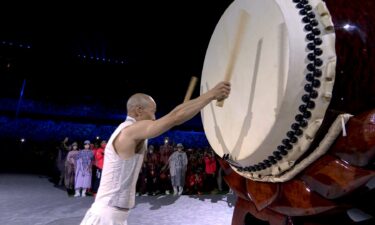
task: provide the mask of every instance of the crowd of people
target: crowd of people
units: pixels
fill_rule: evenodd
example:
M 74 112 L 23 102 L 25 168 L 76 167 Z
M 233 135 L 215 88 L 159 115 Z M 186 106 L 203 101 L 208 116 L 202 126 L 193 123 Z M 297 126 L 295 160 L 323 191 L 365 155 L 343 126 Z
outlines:
M 69 138 L 67 136 L 58 147 L 58 154 L 56 162 L 57 168 L 59 172 L 59 185 L 65 187 L 69 195 L 74 195 L 74 197 L 85 197 L 88 192 L 94 195 L 97 191 L 99 186 L 104 159 L 104 152 L 106 145 L 106 140 L 103 140 L 99 143 L 93 144 L 88 140 L 83 141 L 83 148 L 80 149 L 77 142 L 74 142 L 68 145 Z
M 208 147 L 204 149 L 199 148 L 195 149 L 191 148 L 185 149 L 181 142 L 176 145 L 172 144 L 169 138 L 165 138 L 164 144 L 158 147 L 149 144 L 147 152 L 144 156 L 144 159 L 137 183 L 136 190 L 138 195 L 148 195 L 171 194 L 175 195 L 188 194 L 196 194 L 223 193 L 227 190 L 227 186 L 222 182 L 222 171 L 220 167 L 213 151 Z M 70 196 L 79 197 L 84 197 L 88 195 L 95 195 L 98 189 L 103 168 L 106 140 L 96 141 L 92 144 L 89 140 L 83 141 L 82 149 L 76 141 L 69 144 L 69 139 L 67 136 L 57 148 L 58 152 L 56 162 L 56 166 L 59 172 L 59 185 L 64 186 Z

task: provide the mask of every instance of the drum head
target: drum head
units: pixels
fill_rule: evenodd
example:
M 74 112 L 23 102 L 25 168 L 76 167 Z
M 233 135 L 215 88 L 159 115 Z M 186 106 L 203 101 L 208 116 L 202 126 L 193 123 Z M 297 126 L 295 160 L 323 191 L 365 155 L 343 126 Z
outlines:
M 206 135 L 212 147 L 218 155 L 231 160 L 233 166 L 237 168 L 262 175 L 276 175 L 288 169 L 306 150 L 320 125 L 330 101 L 335 74 L 336 56 L 334 47 L 335 37 L 328 11 L 319 8 L 326 6 L 320 0 L 312 1 L 299 5 L 295 1 L 271 0 L 235 0 L 225 12 L 216 27 L 208 47 L 203 68 L 201 83 L 201 93 L 205 92 L 224 79 L 229 67 L 233 66 L 231 79 L 232 91 L 223 108 L 217 107 L 212 103 L 203 109 L 201 114 Z M 320 20 L 325 16 L 325 21 Z

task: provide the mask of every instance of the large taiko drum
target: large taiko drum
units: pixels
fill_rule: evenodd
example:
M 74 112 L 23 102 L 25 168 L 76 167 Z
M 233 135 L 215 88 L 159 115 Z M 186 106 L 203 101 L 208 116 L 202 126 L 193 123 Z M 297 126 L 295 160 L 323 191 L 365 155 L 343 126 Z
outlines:
M 224 107 L 217 107 L 213 104 L 203 109 L 201 113 L 205 131 L 210 144 L 218 155 L 224 158 L 238 173 L 247 178 L 260 181 L 282 182 L 290 179 L 327 151 L 338 135 L 345 131 L 345 123 L 352 114 L 373 108 L 375 104 L 374 76 L 371 76 L 374 60 L 370 53 L 373 46 L 369 38 L 374 21 L 367 10 L 375 7 L 371 1 L 295 0 L 235 0 L 225 12 L 216 27 L 207 50 L 201 80 L 201 93 L 205 92 L 225 77 L 227 72 L 231 73 L 232 93 L 225 101 Z M 355 17 L 354 21 L 360 21 L 361 24 L 352 23 L 350 17 Z

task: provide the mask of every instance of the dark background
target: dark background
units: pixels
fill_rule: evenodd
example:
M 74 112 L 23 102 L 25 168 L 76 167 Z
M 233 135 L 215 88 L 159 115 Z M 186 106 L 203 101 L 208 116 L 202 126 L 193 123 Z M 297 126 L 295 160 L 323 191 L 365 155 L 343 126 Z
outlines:
M 52 168 L 56 157 L 56 147 L 65 136 L 71 137 L 69 143 L 76 141 L 107 139 L 119 123 L 125 119 L 125 107 L 127 98 L 137 92 L 143 92 L 153 96 L 158 105 L 157 117 L 163 116 L 183 101 L 191 76 L 200 78 L 206 50 L 215 27 L 221 16 L 232 0 L 195 0 L 193 1 L 139 1 L 87 3 L 57 3 L 53 5 L 45 3 L 28 3 L 22 2 L 2 3 L 0 10 L 0 139 L 3 161 L 0 165 L 0 171 L 27 171 L 44 172 Z M 174 143 L 183 142 L 186 147 L 203 147 L 209 145 L 203 131 L 200 114 L 190 121 L 151 141 L 155 145 L 161 144 L 165 136 L 169 136 Z M 199 82 L 192 96 L 199 96 Z
M 202 1 L 155 1 L 145 2 L 137 1 L 114 4 L 106 3 L 75 6 L 71 5 L 53 6 L 44 5 L 28 7 L 21 5 L 3 8 L 1 34 L 0 32 L 1 97 L 19 98 L 23 80 L 27 78 L 23 98 L 62 103 L 80 103 L 84 104 L 103 103 L 110 111 L 112 107 L 123 110 L 127 97 L 136 92 L 144 92 L 153 95 L 159 106 L 159 110 L 163 115 L 183 100 L 191 76 L 200 77 L 206 51 L 210 38 L 219 19 L 232 0 L 204 0 Z M 197 86 L 194 96 L 200 94 Z

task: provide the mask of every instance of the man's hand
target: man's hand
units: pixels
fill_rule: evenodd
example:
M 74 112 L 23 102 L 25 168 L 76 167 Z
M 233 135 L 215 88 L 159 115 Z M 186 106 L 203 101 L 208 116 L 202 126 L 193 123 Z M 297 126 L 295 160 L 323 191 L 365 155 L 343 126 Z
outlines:
M 214 99 L 220 101 L 225 99 L 229 96 L 231 88 L 230 85 L 230 83 L 225 81 L 221 81 L 223 82 L 218 83 L 215 87 L 210 90 L 210 91 L 212 94 Z

